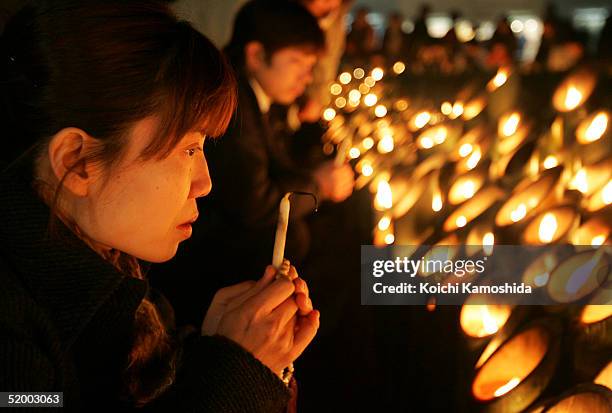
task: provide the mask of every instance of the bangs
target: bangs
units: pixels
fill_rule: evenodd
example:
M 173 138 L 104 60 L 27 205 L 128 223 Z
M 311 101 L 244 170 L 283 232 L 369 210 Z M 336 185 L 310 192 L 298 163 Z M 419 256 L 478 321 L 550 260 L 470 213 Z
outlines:
M 198 131 L 209 137 L 219 137 L 225 132 L 236 109 L 237 101 L 237 86 L 233 70 L 219 50 L 204 36 L 191 27 L 187 22 L 180 22 L 177 26 L 176 40 L 164 63 L 159 69 L 156 81 L 160 86 L 157 98 L 157 112 L 160 117 L 159 129 L 151 142 L 142 154 L 144 158 L 156 157 L 165 158 L 186 133 Z

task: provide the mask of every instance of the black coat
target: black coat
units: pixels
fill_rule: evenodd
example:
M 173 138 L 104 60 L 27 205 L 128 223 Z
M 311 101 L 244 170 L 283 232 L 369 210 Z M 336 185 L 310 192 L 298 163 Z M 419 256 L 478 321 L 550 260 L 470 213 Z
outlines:
M 48 235 L 49 209 L 32 190 L 32 155 L 27 155 L 0 174 L 0 391 L 63 391 L 66 411 L 107 411 L 132 410 L 131 406 L 120 401 L 121 377 L 131 344 L 135 311 L 148 290 L 148 283 L 120 273 L 58 222 L 58 237 Z M 237 344 L 220 336 L 208 337 L 195 336 L 176 346 L 179 362 L 175 383 L 157 400 L 145 407 L 143 411 L 270 412 L 281 411 L 289 399 L 288 390 L 270 370 Z

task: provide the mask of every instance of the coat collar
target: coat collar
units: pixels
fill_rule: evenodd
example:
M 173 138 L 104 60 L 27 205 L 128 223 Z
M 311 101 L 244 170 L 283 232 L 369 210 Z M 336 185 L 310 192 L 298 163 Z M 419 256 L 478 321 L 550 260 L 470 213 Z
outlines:
M 124 285 L 132 292 L 131 296 L 136 307 L 146 293 L 148 283 L 122 274 L 72 233 L 61 221 L 57 220 L 57 234 L 49 234 L 50 209 L 38 196 L 32 186 L 33 166 L 35 155 L 34 149 L 30 149 L 0 174 L 0 254 L 38 304 L 45 308 L 55 323 L 65 344 L 70 346 L 97 311 L 116 289 Z

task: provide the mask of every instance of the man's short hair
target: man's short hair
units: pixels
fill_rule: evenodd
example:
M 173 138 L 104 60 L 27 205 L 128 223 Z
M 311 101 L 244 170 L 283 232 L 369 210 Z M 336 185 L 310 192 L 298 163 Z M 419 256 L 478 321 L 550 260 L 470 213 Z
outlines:
M 244 58 L 245 46 L 252 41 L 260 42 L 263 46 L 268 60 L 278 50 L 289 47 L 298 47 L 317 52 L 322 51 L 325 47 L 325 39 L 316 19 L 300 4 L 284 0 L 252 0 L 244 5 L 237 14 L 234 23 L 232 38 L 224 50 L 234 65 L 239 68 L 244 67 Z

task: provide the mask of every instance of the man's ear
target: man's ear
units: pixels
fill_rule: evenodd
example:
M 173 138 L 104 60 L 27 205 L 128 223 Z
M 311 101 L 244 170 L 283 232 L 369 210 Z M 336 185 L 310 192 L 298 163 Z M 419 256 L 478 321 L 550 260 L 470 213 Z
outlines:
M 247 71 L 253 71 L 257 70 L 266 64 L 266 60 L 265 51 L 263 44 L 257 41 L 251 41 L 246 44 L 245 49 L 245 62 Z
M 93 170 L 90 162 L 85 161 L 85 156 L 98 141 L 80 129 L 71 127 L 62 129 L 53 136 L 49 144 L 48 149 L 49 162 L 54 175 L 58 181 L 63 181 L 62 185 L 72 193 L 77 196 L 87 196 L 89 188 L 93 180 Z

